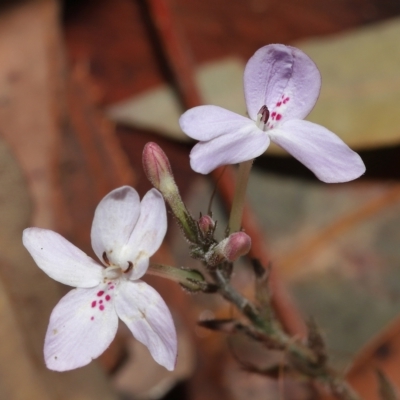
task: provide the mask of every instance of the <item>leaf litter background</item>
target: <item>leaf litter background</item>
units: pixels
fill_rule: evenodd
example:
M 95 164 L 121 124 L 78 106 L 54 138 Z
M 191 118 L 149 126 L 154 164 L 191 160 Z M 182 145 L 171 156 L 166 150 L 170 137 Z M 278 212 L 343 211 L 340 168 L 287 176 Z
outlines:
M 264 353 L 239 337 L 228 339 L 222 334 L 209 332 L 196 326 L 196 319 L 235 316 L 235 311 L 213 296 L 188 296 L 174 284 L 153 277 L 148 278 L 172 308 L 179 335 L 180 355 L 176 373 L 169 374 L 157 366 L 122 326 L 116 340 L 99 362 L 68 374 L 54 374 L 44 368 L 41 351 L 50 311 L 67 288 L 57 285 L 38 270 L 21 245 L 20 234 L 24 227 L 34 225 L 57 230 L 91 255 L 89 234 L 93 211 L 102 196 L 117 185 L 132 184 L 143 194 L 149 187 L 141 169 L 141 152 L 146 141 L 157 141 L 171 158 L 177 180 L 193 214 L 205 212 L 213 185 L 210 179 L 195 175 L 189 168 L 188 155 L 191 145 L 165 139 L 162 131 L 111 124 L 103 111 L 120 102 L 133 99 L 172 82 L 154 33 L 145 1 L 132 0 L 64 2 L 44 1 L 9 2 L 0 9 L 0 51 L 3 60 L 0 71 L 1 218 L 0 295 L 1 330 L 0 399 L 83 399 L 180 398 L 184 399 L 317 398 L 325 396 L 308 385 L 282 378 L 278 383 L 241 370 L 231 351 L 240 359 L 261 365 L 277 356 Z M 343 369 L 357 353 L 356 361 L 348 376 L 365 398 L 377 398 L 373 368 L 381 366 L 396 386 L 400 388 L 400 323 L 395 319 L 400 310 L 400 236 L 399 221 L 400 187 L 398 183 L 399 136 L 394 116 L 399 94 L 392 80 L 399 77 L 392 71 L 400 62 L 394 50 L 375 60 L 376 68 L 366 63 L 362 51 L 373 53 L 380 44 L 351 38 L 354 33 L 374 38 L 396 28 L 400 7 L 396 1 L 273 1 L 255 0 L 247 2 L 176 0 L 170 2 L 177 29 L 184 38 L 196 68 L 234 58 L 239 66 L 259 47 L 271 42 L 298 43 L 311 52 L 333 46 L 344 53 L 340 43 L 364 41 L 359 58 L 348 59 L 331 51 L 332 64 L 358 71 L 354 64 L 358 59 L 360 72 L 350 99 L 339 94 L 335 102 L 348 106 L 332 110 L 321 94 L 322 109 L 314 120 L 329 118 L 338 125 L 340 135 L 356 149 L 370 148 L 361 153 L 367 165 L 367 175 L 357 182 L 340 185 L 322 185 L 295 160 L 272 154 L 258 160 L 249 186 L 250 204 L 265 235 L 265 244 L 271 263 L 278 270 L 304 317 L 313 315 L 322 328 L 336 366 Z M 175 228 L 171 228 L 167 242 L 154 259 L 174 265 L 194 266 Z M 239 265 L 234 279 L 237 286 L 252 297 L 253 279 L 246 262 Z M 220 200 L 213 205 L 223 236 L 225 210 Z M 385 47 L 396 49 L 399 38 L 394 33 L 384 38 Z M 362 130 L 376 108 L 376 117 L 364 140 Z M 373 105 L 364 118 L 359 100 Z M 335 83 L 335 73 L 323 77 L 329 87 Z M 365 93 L 371 82 L 382 90 Z M 236 81 L 231 88 L 239 94 Z

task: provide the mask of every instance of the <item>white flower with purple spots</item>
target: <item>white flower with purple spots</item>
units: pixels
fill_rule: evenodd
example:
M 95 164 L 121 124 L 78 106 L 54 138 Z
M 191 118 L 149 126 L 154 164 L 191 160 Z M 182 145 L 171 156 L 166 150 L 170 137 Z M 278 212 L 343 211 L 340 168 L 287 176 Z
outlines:
M 118 317 L 127 325 L 136 339 L 147 346 L 154 360 L 169 370 L 174 370 L 177 353 L 177 337 L 172 317 L 164 301 L 156 291 L 140 279 L 145 273 L 149 264 L 149 257 L 154 254 L 161 244 L 166 232 L 167 224 L 165 204 L 161 194 L 155 189 L 150 190 L 144 197 L 141 202 L 137 193 L 133 188 L 125 186 L 113 191 L 103 198 L 96 209 L 91 232 L 92 247 L 102 264 L 95 261 L 58 234 L 49 230 L 34 228 L 24 229 L 23 242 L 39 267 L 52 278 L 64 284 L 76 287 L 60 300 L 52 312 L 45 340 L 44 354 L 47 367 L 53 370 L 64 371 L 84 366 L 103 353 L 116 335 L 118 324 Z
M 241 163 L 259 156 L 268 148 L 271 141 L 282 147 L 306 166 L 321 180 L 328 183 L 349 181 L 357 178 L 365 172 L 365 166 L 359 155 L 350 149 L 340 138 L 322 126 L 303 120 L 313 108 L 319 95 L 321 83 L 320 73 L 312 60 L 299 49 L 279 44 L 272 44 L 259 49 L 247 63 L 244 74 L 244 90 L 249 118 L 237 114 L 220 107 L 209 105 L 192 108 L 182 115 L 179 122 L 182 129 L 188 136 L 200 141 L 192 150 L 190 156 L 192 169 L 205 175 L 221 165 Z

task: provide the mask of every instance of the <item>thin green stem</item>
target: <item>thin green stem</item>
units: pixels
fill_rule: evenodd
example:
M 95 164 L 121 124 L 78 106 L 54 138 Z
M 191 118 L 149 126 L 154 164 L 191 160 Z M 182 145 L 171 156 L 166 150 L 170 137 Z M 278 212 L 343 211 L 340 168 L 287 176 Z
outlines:
M 234 304 L 254 325 L 256 327 L 268 334 L 272 334 L 273 330 L 270 324 L 270 321 L 267 321 L 260 317 L 259 313 L 251 302 L 250 302 L 232 287 L 219 269 L 217 269 L 213 274 L 215 281 L 219 284 L 220 292 L 224 298 Z
M 240 230 L 246 194 L 247 187 L 249 176 L 253 162 L 253 160 L 249 160 L 239 164 L 239 169 L 237 178 L 234 198 L 230 215 L 229 224 L 229 232 L 232 233 Z
M 187 270 L 166 265 L 158 264 L 151 264 L 148 269 L 147 273 L 169 279 L 179 283 L 185 287 L 190 290 L 196 291 L 203 290 L 207 283 L 201 273 L 195 270 Z
M 190 242 L 194 243 L 198 243 L 198 236 L 197 227 L 195 222 L 188 211 L 180 196 L 178 191 L 175 196 L 164 197 L 171 208 L 172 211 L 177 220 L 179 225 L 182 229 L 185 236 Z

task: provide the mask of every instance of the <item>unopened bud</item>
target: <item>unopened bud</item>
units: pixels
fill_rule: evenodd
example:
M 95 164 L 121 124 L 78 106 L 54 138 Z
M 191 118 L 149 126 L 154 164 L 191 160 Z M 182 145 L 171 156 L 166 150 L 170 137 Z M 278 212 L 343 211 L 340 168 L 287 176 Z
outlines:
M 146 175 L 155 188 L 159 190 L 170 207 L 180 226 L 186 238 L 192 243 L 197 243 L 198 239 L 198 227 L 183 203 L 177 186 L 175 182 L 169 161 L 163 150 L 162 150 L 156 143 L 150 142 L 145 145 L 143 152 L 143 166 Z
M 200 230 L 205 236 L 213 232 L 215 228 L 215 221 L 208 215 L 204 215 L 203 217 L 202 215 L 198 221 L 198 223 Z
M 228 240 L 226 245 L 223 250 L 226 258 L 230 261 L 234 261 L 240 257 L 247 254 L 251 247 L 251 238 L 244 232 L 237 232 L 232 234 L 227 238 Z
M 164 197 L 168 198 L 174 195 L 179 191 L 175 183 L 171 167 L 168 158 L 162 149 L 155 143 L 150 142 L 145 145 L 143 152 L 143 167 L 146 175 L 155 188 L 159 190 L 163 195 Z
M 248 253 L 251 247 L 251 239 L 246 233 L 242 232 L 235 232 L 227 238 L 223 240 L 216 246 L 206 254 L 205 258 L 209 266 L 215 266 L 225 261 L 232 262 L 236 260 L 240 257 Z

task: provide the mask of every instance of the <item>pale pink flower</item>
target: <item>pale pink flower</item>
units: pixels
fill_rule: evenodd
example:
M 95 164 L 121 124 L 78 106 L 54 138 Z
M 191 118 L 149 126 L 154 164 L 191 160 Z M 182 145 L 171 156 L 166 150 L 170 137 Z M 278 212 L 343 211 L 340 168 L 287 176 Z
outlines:
M 137 193 L 132 187 L 124 186 L 113 191 L 103 198 L 96 209 L 91 232 L 92 247 L 102 264 L 95 261 L 54 231 L 36 228 L 24 229 L 23 242 L 39 267 L 52 278 L 64 284 L 76 287 L 61 299 L 52 312 L 44 344 L 44 356 L 47 367 L 53 370 L 64 371 L 84 366 L 103 353 L 115 337 L 118 325 L 118 317 L 127 325 L 136 339 L 147 346 L 154 360 L 169 370 L 174 370 L 177 353 L 177 337 L 172 317 L 164 301 L 154 289 L 140 279 L 145 273 L 149 264 L 149 257 L 154 254 L 161 244 L 166 232 L 167 224 L 165 204 L 161 194 L 155 189 L 150 190 L 144 197 L 141 202 Z
M 222 108 L 210 105 L 196 107 L 189 110 L 182 115 L 179 122 L 182 129 L 188 136 L 200 141 L 192 150 L 190 155 L 192 168 L 197 172 L 207 174 L 219 166 L 238 163 L 252 159 L 264 153 L 272 141 L 286 150 L 312 171 L 321 180 L 328 183 L 349 181 L 357 178 L 365 172 L 365 166 L 358 154 L 353 151 L 336 135 L 322 126 L 303 120 L 313 108 L 319 95 L 321 83 L 320 73 L 312 60 L 299 49 L 279 44 L 272 44 L 259 49 L 247 63 L 244 74 L 244 92 L 249 117 L 245 117 Z

